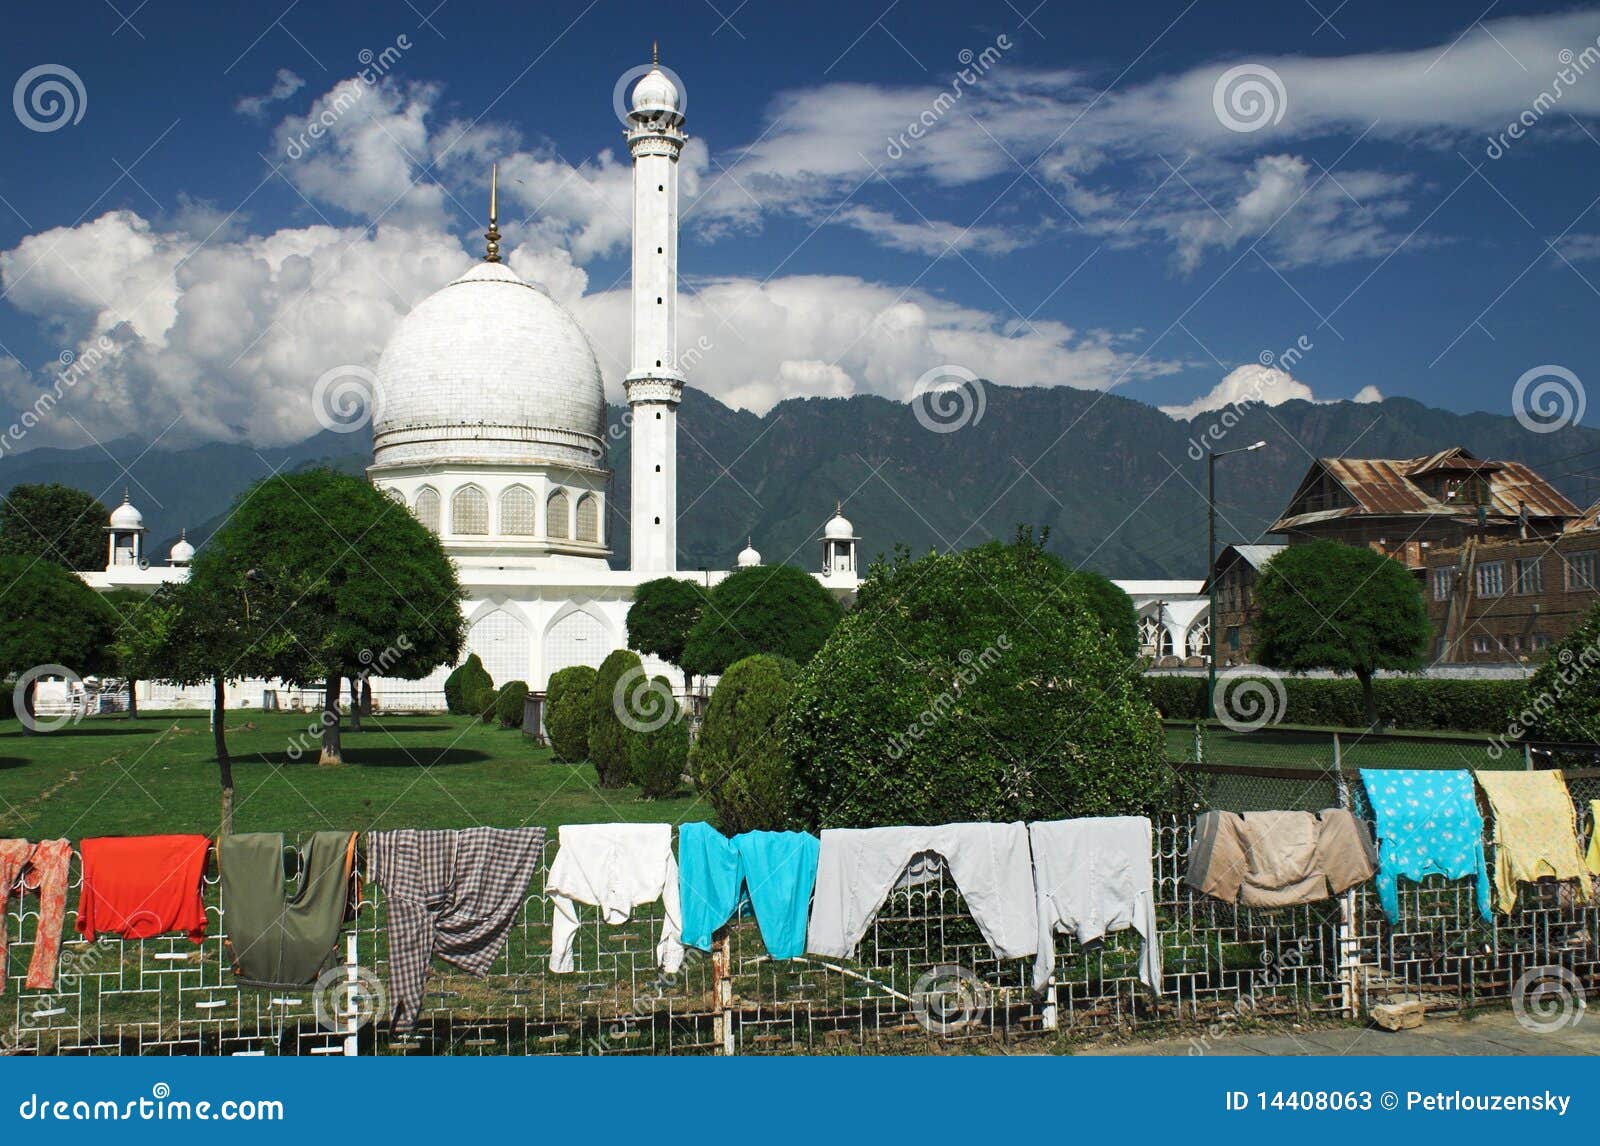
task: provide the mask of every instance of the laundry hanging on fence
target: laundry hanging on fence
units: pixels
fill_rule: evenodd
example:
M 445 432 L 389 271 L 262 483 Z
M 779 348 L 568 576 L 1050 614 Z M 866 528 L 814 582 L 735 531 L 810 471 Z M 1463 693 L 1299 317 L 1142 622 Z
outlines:
M 1586 865 L 1590 873 L 1596 876 L 1600 876 L 1600 799 L 1590 800 L 1590 839 L 1585 858 Z
M 1156 993 L 1161 991 L 1161 950 L 1157 930 L 1152 852 L 1153 826 L 1147 817 L 1101 817 L 1030 823 L 1029 829 L 1039 926 L 1037 955 L 1033 977 L 1034 990 L 1043 990 L 1051 981 L 1055 965 L 1055 931 L 1072 933 L 1080 944 L 1098 940 L 1110 932 L 1132 928 L 1141 936 L 1140 979 Z
M 68 886 L 68 872 L 72 848 L 66 839 L 40 841 L 34 844 L 21 839 L 0 840 L 0 993 L 5 989 L 6 944 L 5 905 L 13 888 L 21 900 L 29 890 L 37 892 L 39 898 L 38 921 L 29 967 L 24 986 L 30 989 L 49 989 L 54 988 L 57 960 L 61 943 Z
M 1199 815 L 1194 825 L 1184 883 L 1201 893 L 1227 902 L 1255 908 L 1276 908 L 1306 904 L 1340 894 L 1374 876 L 1378 869 L 1376 850 L 1364 823 L 1347 810 L 1334 808 L 1315 814 L 1299 811 L 1248 812 L 1212 811 Z
M 429 964 L 434 955 L 476 977 L 484 977 L 503 949 L 510 930 L 524 904 L 530 879 L 541 861 L 545 839 L 544 828 L 501 829 L 480 827 L 458 830 L 398 830 L 369 833 L 368 854 L 372 875 L 383 891 L 387 908 L 393 1027 L 399 1031 L 411 1027 L 421 1009 Z
M 791 959 L 803 954 L 811 899 L 816 874 L 819 840 L 808 833 L 756 831 L 741 834 L 729 839 L 707 823 L 682 824 L 678 834 L 684 946 L 709 950 L 713 933 L 747 903 L 751 906 L 770 958 Z
M 672 849 L 671 824 L 617 823 L 609 824 L 564 825 L 558 829 L 558 852 L 546 880 L 546 891 L 552 898 L 553 915 L 550 970 L 560 973 L 574 970 L 573 952 L 579 925 L 575 901 L 597 906 L 605 924 L 619 924 L 628 921 L 635 907 L 661 899 L 665 917 L 655 952 L 657 965 L 664 973 L 676 973 L 685 957 L 680 937 L 679 871 Z
M 303 840 L 297 850 L 297 887 L 286 889 L 284 838 L 280 832 L 225 835 L 218 842 L 221 906 L 234 974 L 243 982 L 258 986 L 297 987 L 312 984 L 333 961 L 338 938 L 351 906 L 351 888 L 357 833 L 346 831 L 320 831 Z
M 1483 845 L 1483 824 L 1471 775 L 1464 771 L 1440 770 L 1361 769 L 1361 777 L 1376 819 L 1380 864 L 1376 885 L 1381 905 L 1391 923 L 1399 921 L 1398 877 L 1419 881 L 1429 875 L 1441 875 L 1449 879 L 1475 878 L 1478 912 L 1486 921 L 1490 916 L 1490 888 Z
M 988 944 L 1000 958 L 1020 958 L 1038 953 L 1039 926 L 1027 829 L 1020 821 L 1007 824 L 964 823 L 935 826 L 907 826 L 855 829 L 825 829 L 821 834 L 815 893 L 806 946 L 807 952 L 838 958 L 850 958 L 908 865 L 920 854 L 933 851 L 944 858 L 949 872 Z
M 1575 810 L 1561 770 L 1530 771 L 1479 771 L 1474 774 L 1488 799 L 1493 816 L 1494 878 L 1498 911 L 1508 914 L 1516 909 L 1519 884 L 1544 877 L 1576 881 L 1577 897 L 1586 904 L 1591 898 L 1585 863 L 1577 832 Z
M 116 933 L 127 939 L 148 939 L 171 931 L 184 931 L 195 944 L 205 940 L 206 918 L 201 885 L 210 851 L 210 839 L 199 835 L 164 835 L 141 837 L 109 837 L 81 840 L 82 878 L 76 929 L 91 943 L 101 933 Z

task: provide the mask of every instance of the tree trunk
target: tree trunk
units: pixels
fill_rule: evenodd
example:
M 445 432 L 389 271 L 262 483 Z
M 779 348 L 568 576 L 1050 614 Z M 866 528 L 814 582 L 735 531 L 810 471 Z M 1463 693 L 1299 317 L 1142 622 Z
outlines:
M 370 717 L 372 713 L 372 690 L 369 677 L 362 680 L 360 705 L 362 715 Z
M 330 674 L 327 681 L 322 719 L 321 753 L 319 759 L 319 765 L 335 766 L 342 764 L 342 752 L 340 738 L 340 718 L 339 701 L 342 681 L 340 675 L 336 672 Z
M 1376 732 L 1381 730 L 1376 704 L 1373 677 L 1370 672 L 1357 672 L 1357 676 L 1362 686 L 1364 714 L 1368 730 Z
M 22 727 L 24 735 L 32 735 L 35 731 L 35 698 L 36 680 L 29 680 L 24 690 L 22 712 L 17 714 L 21 719 Z
M 222 791 L 221 806 L 221 833 L 230 835 L 233 830 L 233 807 L 234 783 L 230 758 L 225 738 L 226 694 L 226 681 L 221 675 L 213 677 L 213 699 L 212 720 L 215 752 L 218 765 Z
M 138 719 L 138 709 L 136 691 L 137 681 L 131 678 L 128 681 L 129 693 L 128 714 L 127 719 Z
M 360 684 L 357 677 L 351 675 L 349 679 L 350 697 L 351 732 L 358 732 L 362 731 L 361 719 L 363 715 L 360 702 Z

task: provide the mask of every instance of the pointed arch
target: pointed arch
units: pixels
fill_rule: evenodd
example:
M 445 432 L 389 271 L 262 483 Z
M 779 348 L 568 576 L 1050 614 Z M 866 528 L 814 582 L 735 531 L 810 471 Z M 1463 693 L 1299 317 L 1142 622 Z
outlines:
M 599 525 L 598 500 L 592 493 L 585 493 L 579 497 L 576 506 L 576 541 L 599 543 Z
M 567 539 L 570 535 L 570 526 L 569 521 L 570 513 L 568 496 L 565 490 L 557 488 L 548 498 L 546 508 L 546 536 L 553 539 Z
M 451 533 L 458 535 L 488 535 L 488 499 L 483 489 L 475 484 L 468 484 L 457 489 L 451 497 L 450 516 Z
M 418 520 L 427 528 L 436 534 L 440 532 L 440 515 L 441 505 L 439 493 L 430 486 L 423 486 L 417 492 L 413 505 L 413 511 Z
M 600 615 L 579 602 L 571 602 L 559 610 L 546 628 L 541 643 L 541 688 L 553 673 L 563 668 L 580 665 L 597 668 L 615 646 L 610 627 Z
M 512 536 L 533 536 L 536 532 L 536 500 L 532 491 L 526 486 L 518 484 L 507 488 L 500 494 L 498 507 L 499 533 Z

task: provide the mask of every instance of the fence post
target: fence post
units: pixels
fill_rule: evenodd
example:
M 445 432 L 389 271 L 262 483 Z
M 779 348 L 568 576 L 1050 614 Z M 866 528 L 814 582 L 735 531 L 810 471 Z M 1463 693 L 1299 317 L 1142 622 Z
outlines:
M 1358 1018 L 1362 1007 L 1361 994 L 1361 971 L 1359 929 L 1354 925 L 1358 902 L 1356 889 L 1351 888 L 1339 898 L 1339 948 L 1340 972 L 1343 985 L 1343 1001 L 1346 1018 Z
M 356 932 L 352 929 L 346 936 L 346 1032 L 343 1052 L 346 1057 L 358 1057 L 358 1041 L 361 983 L 360 985 Z
M 1534 771 L 1534 765 L 1531 746 L 1528 742 L 1524 741 L 1523 746 L 1524 753 L 1525 769 L 1529 771 Z
M 729 926 L 725 925 L 713 935 L 712 950 L 712 983 L 713 1005 L 716 1011 L 713 1021 L 713 1033 L 719 1055 L 734 1055 L 736 1050 L 731 971 L 731 939 Z

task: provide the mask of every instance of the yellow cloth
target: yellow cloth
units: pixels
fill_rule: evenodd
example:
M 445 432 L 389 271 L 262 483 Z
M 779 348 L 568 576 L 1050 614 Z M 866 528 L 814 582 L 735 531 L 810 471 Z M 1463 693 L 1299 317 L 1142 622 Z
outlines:
M 1575 810 L 1561 770 L 1538 771 L 1477 771 L 1475 777 L 1487 796 L 1493 813 L 1494 879 L 1498 911 L 1507 915 L 1515 909 L 1519 884 L 1546 877 L 1577 881 L 1577 894 L 1584 903 L 1591 899 L 1583 853 L 1578 839 Z
M 1590 801 L 1590 814 L 1591 836 L 1586 859 L 1589 871 L 1600 877 L 1600 799 Z

